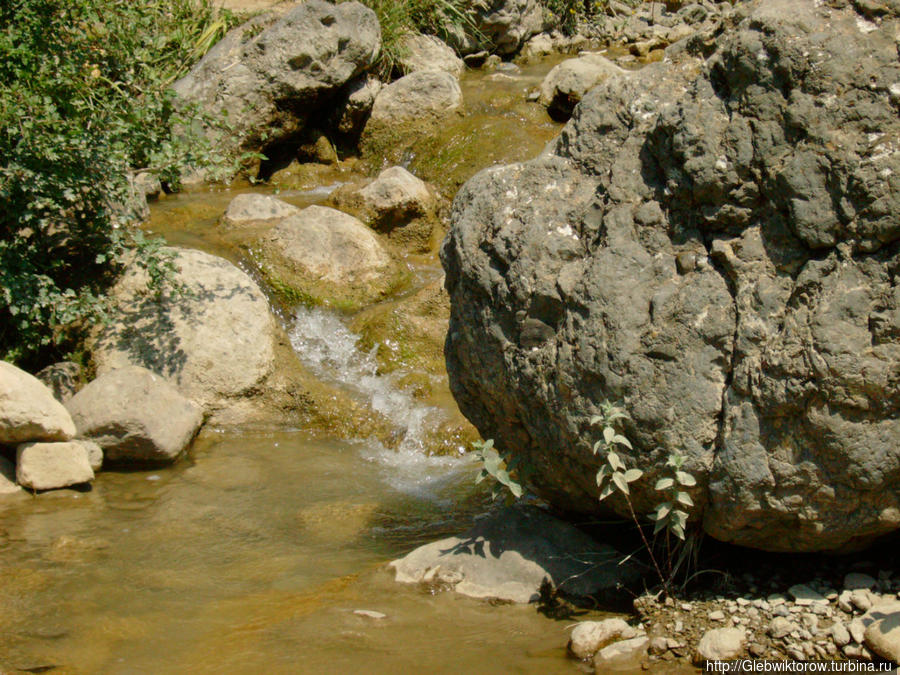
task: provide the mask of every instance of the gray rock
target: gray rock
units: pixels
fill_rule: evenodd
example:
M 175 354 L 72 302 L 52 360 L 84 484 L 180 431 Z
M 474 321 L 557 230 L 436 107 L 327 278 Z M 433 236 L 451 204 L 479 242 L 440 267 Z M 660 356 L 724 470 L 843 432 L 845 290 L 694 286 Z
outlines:
M 458 78 L 464 69 L 464 63 L 449 46 L 435 36 L 415 33 L 408 33 L 401 41 L 401 54 L 398 60 L 398 65 L 403 75 L 419 71 L 441 71 L 446 72 Z
M 203 419 L 201 408 L 181 395 L 168 381 L 144 368 L 133 366 L 109 371 L 87 385 L 67 403 L 80 437 L 95 441 L 102 449 L 106 460 L 117 462 L 144 462 L 161 463 L 174 461 L 188 445 L 199 429 Z M 81 453 L 87 458 L 87 450 L 79 445 Z
M 880 603 L 867 613 L 863 620 L 866 625 L 864 636 L 865 645 L 873 652 L 883 658 L 896 664 L 900 662 L 900 601 L 894 600 Z
M 283 220 L 265 236 L 261 243 L 261 266 L 265 275 L 316 299 L 357 293 L 369 298 L 376 297 L 385 286 L 390 258 L 374 233 L 355 217 L 328 207 L 310 206 L 291 217 Z
M 741 628 L 719 628 L 709 630 L 705 633 L 698 644 L 695 658 L 697 662 L 733 660 L 743 654 L 746 647 L 746 631 Z
M 5 361 L 0 361 L 0 444 L 15 444 L 33 441 L 62 441 L 70 439 L 75 435 L 75 427 L 68 413 L 62 404 L 54 398 L 53 394 L 40 380 Z
M 483 435 L 540 469 L 531 488 L 558 507 L 592 514 L 610 508 L 627 518 L 628 506 L 613 499 L 598 505 L 591 419 L 605 399 L 624 404 L 632 419 L 622 425 L 635 450 L 622 453 L 627 464 L 645 472 L 633 486 L 632 503 L 643 514 L 659 500 L 652 488 L 670 452 L 679 451 L 696 480 L 694 517 L 717 539 L 769 550 L 833 550 L 860 546 L 900 527 L 899 417 L 900 301 L 892 283 L 900 226 L 900 154 L 892 149 L 900 124 L 888 84 L 900 81 L 893 16 L 861 32 L 854 9 L 819 6 L 814 0 L 762 0 L 740 4 L 741 25 L 687 46 L 674 59 L 606 80 L 585 95 L 555 143 L 533 162 L 483 171 L 462 187 L 454 202 L 451 230 L 442 250 L 452 311 L 446 354 L 452 389 L 461 409 Z M 694 254 L 695 266 L 676 263 L 683 253 Z
M 380 80 L 372 76 L 365 76 L 355 80 L 348 85 L 340 103 L 336 108 L 333 118 L 334 128 L 340 133 L 353 137 L 357 137 L 361 134 L 378 94 L 383 86 Z
M 437 204 L 437 195 L 431 187 L 402 167 L 394 166 L 384 170 L 373 180 L 361 187 L 354 185 L 342 186 L 332 193 L 330 201 L 338 208 L 355 214 L 370 226 L 383 230 L 390 230 L 395 227 L 404 225 L 417 218 L 435 218 Z
M 638 631 L 619 618 L 611 618 L 600 621 L 585 621 L 577 623 L 572 631 L 568 645 L 569 652 L 578 659 L 591 659 L 598 651 L 614 641 L 637 637 Z
M 462 92 L 456 78 L 449 73 L 438 71 L 418 71 L 409 74 L 382 88 L 377 94 L 364 130 L 361 141 L 365 148 L 385 144 L 396 144 L 399 137 L 417 133 L 424 133 L 433 129 L 444 120 L 458 111 L 463 103 Z
M 797 628 L 791 621 L 784 617 L 776 617 L 771 622 L 767 630 L 769 636 L 775 639 L 780 639 L 788 635 L 793 631 Z
M 518 603 L 527 603 L 538 600 L 540 588 L 545 579 L 568 596 L 585 598 L 619 593 L 624 586 L 635 581 L 634 569 L 627 565 L 619 565 L 623 557 L 610 546 L 596 542 L 573 527 L 535 507 L 517 506 L 501 510 L 480 520 L 467 533 L 425 545 L 389 565 L 396 573 L 396 580 L 403 583 L 425 583 L 449 587 L 461 594 L 481 598 L 497 598 Z
M 788 593 L 793 597 L 796 605 L 803 607 L 819 603 L 828 603 L 827 599 L 809 586 L 801 584 L 797 584 L 792 586 L 788 589 Z
M 89 482 L 94 479 L 94 472 L 91 467 L 87 449 L 83 444 L 76 442 L 54 442 L 52 443 L 26 443 L 18 446 L 16 456 L 16 478 L 19 485 L 34 490 L 52 490 Z
M 602 55 L 596 54 L 588 54 L 577 58 L 568 59 L 552 68 L 542 82 L 540 88 L 539 102 L 548 108 L 550 114 L 554 119 L 563 120 L 569 119 L 575 106 L 587 92 L 610 77 L 617 75 L 623 75 L 627 72 Z
M 319 0 L 308 0 L 280 16 L 265 14 L 231 31 L 183 78 L 173 86 L 183 101 L 199 104 L 209 115 L 226 116 L 232 128 L 227 135 L 212 140 L 227 147 L 257 150 L 286 141 L 303 129 L 310 118 L 320 113 L 345 85 L 363 73 L 376 62 L 381 47 L 380 28 L 375 13 L 357 2 L 333 4 Z
M 225 409 L 257 391 L 264 383 L 274 367 L 275 325 L 270 313 L 267 299 L 251 277 L 226 260 L 195 250 L 171 249 L 176 269 L 174 280 L 184 291 L 170 290 L 159 296 L 146 292 L 147 273 L 137 265 L 131 265 L 111 292 L 114 305 L 108 325 L 99 329 L 91 345 L 92 356 L 99 375 L 131 365 L 141 366 L 166 377 L 209 412 Z
M 849 591 L 864 590 L 873 590 L 877 584 L 877 580 L 866 574 L 855 572 L 850 572 L 844 578 L 844 589 Z
M 475 0 L 469 3 L 469 14 L 478 33 L 474 36 L 465 32 L 461 26 L 451 24 L 445 26 L 450 44 L 460 53 L 466 55 L 486 50 L 495 51 L 500 54 L 514 54 L 526 40 L 545 29 L 544 10 L 539 0 Z
M 222 223 L 229 226 L 233 226 L 248 223 L 283 219 L 300 212 L 301 209 L 272 196 L 255 193 L 247 193 L 238 195 L 231 200 L 222 218 Z
M 605 647 L 596 653 L 593 660 L 595 672 L 599 675 L 613 671 L 624 671 L 633 672 L 641 669 L 641 665 L 648 652 L 649 640 L 647 636 L 639 636 L 630 639 L 618 641 Z
M 84 376 L 82 367 L 78 363 L 70 362 L 59 362 L 46 367 L 34 375 L 48 387 L 58 402 L 63 403 L 73 396 L 81 387 Z

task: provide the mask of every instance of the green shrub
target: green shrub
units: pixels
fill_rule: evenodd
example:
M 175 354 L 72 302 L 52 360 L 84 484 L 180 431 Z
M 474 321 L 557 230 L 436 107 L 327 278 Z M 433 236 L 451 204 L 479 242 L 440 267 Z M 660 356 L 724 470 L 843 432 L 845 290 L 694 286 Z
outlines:
M 156 244 L 135 234 L 120 206 L 129 202 L 128 174 L 135 169 L 150 169 L 171 186 L 177 186 L 180 169 L 187 164 L 206 165 L 217 158 L 198 139 L 173 134 L 172 128 L 191 128 L 176 109 L 169 86 L 228 29 L 234 17 L 217 13 L 209 0 L 158 0 L 149 3 L 120 0 L 9 0 L 0 5 L 0 358 L 34 367 L 71 349 L 83 325 L 103 315 L 102 294 L 132 250 L 155 273 L 166 269 Z

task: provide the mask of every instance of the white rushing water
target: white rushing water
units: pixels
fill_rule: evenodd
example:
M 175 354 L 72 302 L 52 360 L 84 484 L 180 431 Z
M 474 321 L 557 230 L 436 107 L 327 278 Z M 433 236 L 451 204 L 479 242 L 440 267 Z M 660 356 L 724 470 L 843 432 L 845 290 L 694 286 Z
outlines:
M 457 458 L 429 455 L 426 445 L 426 434 L 436 430 L 445 417 L 440 409 L 422 404 L 397 383 L 404 373 L 379 374 L 375 353 L 359 349 L 359 336 L 349 330 L 337 315 L 324 309 L 298 307 L 289 336 L 293 348 L 304 365 L 319 379 L 349 391 L 374 411 L 382 415 L 396 427 L 402 438 L 395 449 L 387 448 L 375 438 L 363 439 L 361 454 L 366 459 L 383 467 L 384 478 L 392 487 L 404 492 L 432 492 L 466 464 Z

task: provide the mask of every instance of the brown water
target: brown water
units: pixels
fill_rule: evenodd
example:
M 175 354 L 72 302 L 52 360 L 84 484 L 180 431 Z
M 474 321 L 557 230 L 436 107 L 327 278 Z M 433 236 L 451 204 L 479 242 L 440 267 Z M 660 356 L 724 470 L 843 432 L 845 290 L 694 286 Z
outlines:
M 473 516 L 490 508 L 486 496 L 473 487 L 474 468 L 465 458 L 433 457 L 415 442 L 441 417 L 441 410 L 415 401 L 392 377 L 380 377 L 368 356 L 355 348 L 354 335 L 340 326 L 348 321 L 316 309 L 317 334 L 291 334 L 299 355 L 317 376 L 347 388 L 410 429 L 409 442 L 389 451 L 372 439 L 337 438 L 289 428 L 261 431 L 205 429 L 185 459 L 172 468 L 128 473 L 102 471 L 89 492 L 66 490 L 0 502 L 0 672 L 22 670 L 79 673 L 344 673 L 579 673 L 583 667 L 565 658 L 566 622 L 545 618 L 532 606 L 498 606 L 448 593 L 435 594 L 394 583 L 384 564 L 419 545 L 469 527 Z M 558 129 L 538 106 L 522 102 L 526 90 L 536 84 L 553 63 L 549 61 L 512 78 L 469 74 L 462 81 L 470 115 L 448 131 L 447 144 L 429 156 L 457 182 L 483 166 L 533 157 Z M 165 235 L 171 244 L 198 248 L 241 262 L 242 253 L 215 224 L 234 194 L 251 190 L 269 192 L 300 206 L 322 202 L 334 185 L 360 177 L 353 164 L 319 171 L 313 185 L 295 181 L 289 189 L 271 185 L 170 196 L 154 206 L 148 229 Z M 423 270 L 422 283 L 433 276 L 435 259 L 411 261 Z M 354 614 L 359 609 L 384 613 L 382 620 Z M 480 136 L 483 152 L 475 153 L 466 145 Z M 411 158 L 413 169 L 429 155 L 424 150 Z M 521 142 L 509 143 L 510 129 Z

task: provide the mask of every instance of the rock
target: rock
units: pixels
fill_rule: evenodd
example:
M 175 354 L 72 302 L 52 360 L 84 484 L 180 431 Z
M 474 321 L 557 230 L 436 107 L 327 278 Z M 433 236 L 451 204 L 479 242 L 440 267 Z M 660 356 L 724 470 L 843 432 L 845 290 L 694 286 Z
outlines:
M 856 572 L 850 572 L 844 578 L 844 589 L 849 591 L 862 590 L 873 590 L 877 584 L 877 580 L 869 575 Z
M 399 69 L 404 74 L 421 71 L 441 71 L 446 72 L 458 78 L 464 69 L 464 63 L 449 46 L 435 36 L 416 33 L 408 33 L 401 41 L 401 54 L 398 60 Z
M 772 551 L 848 550 L 900 528 L 900 466 L 896 451 L 900 428 L 900 384 L 894 364 L 900 361 L 900 299 L 892 283 L 900 226 L 900 154 L 892 150 L 900 125 L 888 85 L 899 80 L 893 16 L 863 34 L 855 10 L 821 5 L 813 0 L 759 0 L 738 5 L 739 26 L 685 45 L 672 59 L 606 80 L 585 95 L 555 143 L 531 162 L 481 171 L 458 192 L 442 253 L 452 310 L 446 353 L 452 390 L 461 409 L 483 435 L 541 470 L 530 488 L 559 508 L 592 515 L 611 509 L 628 518 L 625 502 L 597 501 L 591 420 L 605 399 L 623 405 L 631 417 L 621 425 L 634 450 L 623 451 L 624 463 L 645 471 L 630 495 L 637 513 L 649 513 L 658 500 L 653 487 L 670 452 L 680 452 L 696 481 L 692 517 L 715 539 Z M 693 265 L 676 264 L 682 253 L 694 254 Z M 853 96 L 831 98 L 838 89 Z
M 287 287 L 300 298 L 310 298 L 315 302 L 331 302 L 334 298 L 349 299 L 371 299 L 378 296 L 387 286 L 390 258 L 374 233 L 356 218 L 337 210 L 320 206 L 310 206 L 293 216 L 279 222 L 262 240 L 259 247 L 259 260 L 262 271 L 276 290 Z
M 796 630 L 796 626 L 785 617 L 776 617 L 770 623 L 767 631 L 770 637 L 774 639 L 780 639 L 788 635 L 793 631 Z
M 89 463 L 95 474 L 102 468 L 103 462 L 103 451 L 99 444 L 92 441 L 82 440 L 74 440 L 70 443 L 81 445 L 85 450 L 87 454 Z
M 407 225 L 416 218 L 436 219 L 437 196 L 431 187 L 402 167 L 394 166 L 384 170 L 372 181 L 361 187 L 357 185 L 342 186 L 332 193 L 330 200 L 336 207 L 352 213 L 369 225 L 381 230 L 389 231 L 397 227 Z M 426 238 L 430 236 L 431 230 L 429 226 Z
M 645 635 L 633 638 L 619 641 L 605 647 L 596 653 L 593 661 L 595 672 L 599 675 L 612 671 L 626 671 L 633 672 L 641 669 L 641 664 L 647 654 L 649 644 L 649 640 Z
M 33 441 L 64 441 L 72 438 L 75 434 L 75 427 L 65 407 L 55 399 L 52 393 L 40 380 L 5 361 L 0 361 L 0 444 L 15 444 Z
M 837 647 L 841 648 L 850 643 L 851 637 L 847 628 L 843 623 L 838 621 L 833 624 L 831 628 L 831 635 L 834 642 Z
M 145 292 L 147 274 L 137 265 L 130 266 L 110 293 L 114 304 L 108 325 L 98 330 L 90 346 L 93 360 L 99 376 L 130 365 L 145 367 L 168 378 L 185 394 L 211 413 L 230 408 L 259 391 L 274 368 L 275 325 L 265 296 L 250 276 L 226 260 L 199 251 L 184 249 L 168 249 L 174 257 L 176 271 L 173 281 L 183 287 L 183 292 L 167 291 L 160 296 Z
M 348 85 L 342 101 L 336 108 L 333 118 L 333 126 L 340 133 L 355 138 L 362 132 L 375 100 L 383 85 L 376 77 L 366 76 L 355 80 Z
M 866 625 L 859 617 L 850 622 L 848 629 L 853 642 L 860 644 L 864 642 Z
M 873 652 L 883 658 L 896 664 L 900 662 L 900 601 L 893 600 L 880 603 L 867 613 L 863 620 L 866 625 L 864 636 L 865 645 Z
M 356 609 L 353 613 L 358 616 L 376 620 L 381 620 L 387 618 L 386 614 L 374 610 Z
M 746 631 L 741 628 L 719 628 L 706 631 L 698 645 L 695 660 L 700 663 L 711 661 L 729 661 L 737 658 L 743 654 L 746 646 Z
M 34 375 L 35 377 L 47 386 L 58 402 L 63 403 L 73 396 L 81 388 L 84 377 L 81 365 L 73 362 L 59 362 L 46 367 Z
M 201 408 L 184 397 L 164 378 L 144 368 L 132 366 L 107 372 L 85 386 L 67 405 L 81 437 L 95 441 L 102 448 L 105 459 L 114 462 L 161 463 L 174 461 L 188 445 L 199 429 L 203 419 Z M 87 458 L 87 451 L 81 446 L 81 451 Z
M 517 59 L 521 62 L 526 63 L 537 60 L 544 56 L 554 53 L 557 49 L 551 36 L 545 32 L 534 36 L 527 41 L 522 48 Z
M 858 610 L 862 612 L 868 611 L 874 603 L 872 596 L 869 590 L 861 589 L 851 590 L 850 602 Z
M 197 104 L 207 113 L 216 117 L 227 116 L 230 132 L 211 139 L 226 148 L 261 151 L 289 140 L 304 128 L 309 120 L 321 114 L 344 86 L 362 74 L 376 62 L 381 46 L 379 23 L 374 12 L 357 2 L 333 4 L 319 0 L 308 0 L 279 16 L 271 13 L 262 15 L 231 31 L 196 64 L 186 76 L 175 83 L 174 88 L 183 101 Z
M 816 591 L 806 585 L 798 584 L 788 588 L 788 593 L 794 598 L 795 604 L 802 607 L 812 605 L 818 603 L 828 603 L 827 599 Z
M 16 483 L 16 469 L 14 464 L 0 454 L 0 495 L 4 495 L 17 494 L 22 492 L 21 488 Z
M 583 97 L 590 90 L 612 76 L 626 74 L 624 70 L 606 58 L 598 54 L 588 54 L 580 57 L 566 60 L 551 69 L 542 82 L 540 88 L 539 102 L 548 108 L 548 113 L 555 119 L 563 121 L 569 119 L 575 106 Z
M 87 449 L 83 444 L 76 442 L 60 442 L 20 444 L 16 451 L 16 478 L 19 485 L 32 490 L 52 490 L 90 482 L 94 479 L 94 473 L 91 467 Z
M 572 631 L 568 645 L 569 652 L 575 657 L 581 659 L 591 659 L 600 649 L 617 640 L 636 638 L 638 631 L 619 618 L 612 618 L 599 621 L 585 621 L 577 623 Z
M 518 603 L 534 602 L 539 598 L 539 589 L 546 578 L 567 597 L 610 596 L 635 580 L 634 569 L 620 563 L 623 557 L 608 545 L 599 544 L 573 527 L 535 507 L 515 505 L 481 519 L 466 533 L 419 547 L 403 558 L 388 564 L 396 573 L 396 580 L 403 583 L 425 583 L 448 587 L 464 595 L 481 598 L 496 598 Z
M 709 613 L 708 617 L 710 621 L 725 621 L 725 615 L 723 611 L 720 610 L 716 610 Z
M 369 117 L 362 134 L 361 143 L 364 152 L 369 155 L 383 156 L 389 148 L 397 145 L 400 140 L 407 141 L 410 136 L 419 136 L 431 131 L 443 121 L 457 113 L 463 104 L 462 93 L 456 78 L 447 72 L 435 71 L 417 71 L 405 76 L 382 88 L 376 97 Z
M 274 197 L 257 193 L 247 193 L 238 195 L 231 200 L 222 218 L 222 224 L 230 226 L 234 226 L 243 224 L 263 221 L 280 220 L 300 212 L 299 208 Z
M 339 160 L 336 149 L 327 136 L 317 129 L 312 129 L 304 132 L 296 153 L 297 160 L 302 163 L 313 163 L 329 165 L 336 164 Z
M 543 8 L 538 0 L 483 0 L 473 4 L 475 24 L 482 38 L 476 42 L 459 45 L 465 53 L 477 51 L 482 48 L 487 48 L 500 54 L 514 54 L 527 39 L 543 30 L 544 26 Z
M 676 649 L 679 642 L 662 636 L 651 637 L 648 648 L 650 653 L 657 656 L 661 655 L 669 651 L 671 643 Z

